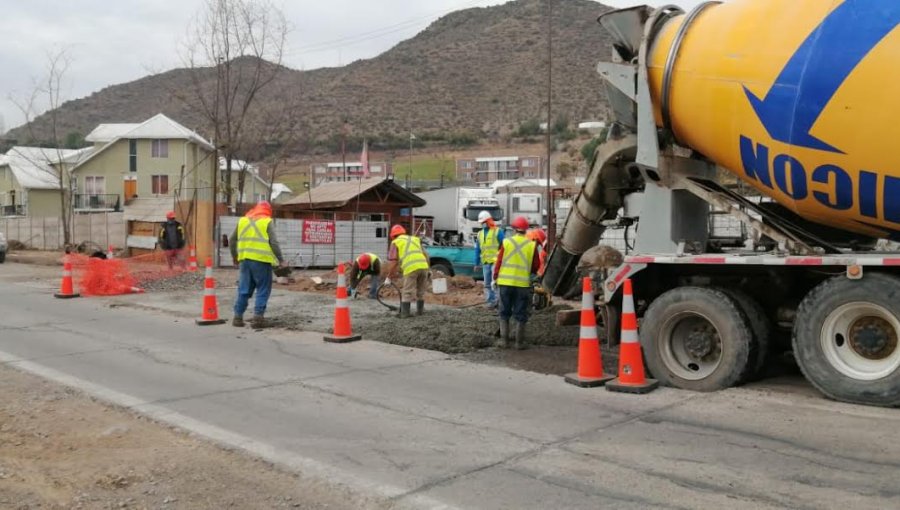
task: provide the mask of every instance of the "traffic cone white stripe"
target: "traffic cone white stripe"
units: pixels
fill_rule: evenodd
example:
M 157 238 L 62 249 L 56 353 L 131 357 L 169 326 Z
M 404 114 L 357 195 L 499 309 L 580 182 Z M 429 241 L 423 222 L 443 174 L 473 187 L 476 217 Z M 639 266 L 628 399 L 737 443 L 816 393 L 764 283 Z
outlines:
M 623 298 L 622 311 L 623 314 L 629 314 L 627 313 L 635 314 L 635 309 L 632 294 L 623 294 Z
M 580 339 L 598 339 L 596 328 L 595 327 L 581 326 L 580 329 Z
M 336 299 L 336 307 L 339 308 L 349 308 L 347 299 L 342 298 L 340 299 Z
M 592 293 L 583 293 L 582 300 L 582 310 L 593 310 L 594 302 L 595 302 L 594 297 Z
M 621 333 L 621 343 L 639 343 L 638 333 L 637 331 L 628 329 L 630 330 L 623 330 Z
M 213 288 L 205 288 L 204 291 L 204 296 L 214 296 L 215 294 L 215 289 Z

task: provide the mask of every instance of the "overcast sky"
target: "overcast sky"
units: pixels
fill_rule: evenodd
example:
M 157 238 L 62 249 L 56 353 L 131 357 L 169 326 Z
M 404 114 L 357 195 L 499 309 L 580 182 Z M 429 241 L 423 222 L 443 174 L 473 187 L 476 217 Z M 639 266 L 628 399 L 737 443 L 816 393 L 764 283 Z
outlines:
M 177 49 L 191 17 L 199 10 L 204 0 L 0 0 L 0 32 L 3 41 L 0 48 L 0 132 L 23 123 L 24 117 L 9 97 L 23 99 L 32 89 L 34 80 L 46 76 L 47 53 L 65 49 L 72 62 L 65 78 L 63 95 L 67 100 L 84 97 L 107 86 L 132 81 L 151 73 L 180 67 Z M 442 15 L 463 8 L 503 4 L 506 0 L 274 0 L 284 10 L 292 29 L 287 45 L 285 63 L 295 69 L 311 69 L 345 64 L 357 59 L 370 58 L 411 37 Z M 659 5 L 673 3 L 687 7 L 698 4 L 700 0 L 603 0 L 604 4 L 621 7 L 639 4 Z

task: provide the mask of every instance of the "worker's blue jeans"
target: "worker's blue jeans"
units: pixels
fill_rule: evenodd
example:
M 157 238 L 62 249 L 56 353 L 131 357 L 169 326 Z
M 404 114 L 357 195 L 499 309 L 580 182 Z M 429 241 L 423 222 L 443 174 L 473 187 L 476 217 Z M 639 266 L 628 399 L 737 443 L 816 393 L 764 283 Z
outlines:
M 234 306 L 235 316 L 241 317 L 247 309 L 250 297 L 256 292 L 254 315 L 263 316 L 266 310 L 268 300 L 271 294 L 273 269 L 271 264 L 250 260 L 242 260 L 239 265 L 239 277 L 237 297 Z
M 377 294 L 378 288 L 380 284 L 380 280 L 379 275 L 376 273 L 370 275 L 369 290 L 368 295 L 370 299 L 377 299 Z
M 484 287 L 485 289 L 485 300 L 488 305 L 496 305 L 497 301 L 497 297 L 495 292 L 491 285 L 493 278 L 493 274 L 494 264 L 483 264 L 482 267 Z
M 518 287 L 502 285 L 499 288 L 499 317 L 501 321 L 507 321 L 512 317 L 515 321 L 525 324 L 528 320 L 532 303 L 532 287 Z

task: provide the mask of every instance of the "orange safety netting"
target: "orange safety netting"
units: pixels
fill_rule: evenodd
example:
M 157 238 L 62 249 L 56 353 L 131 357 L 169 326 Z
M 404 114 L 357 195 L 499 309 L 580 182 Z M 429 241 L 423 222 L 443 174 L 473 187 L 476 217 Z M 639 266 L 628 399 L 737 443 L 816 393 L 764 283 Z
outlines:
M 77 254 L 70 254 L 66 256 L 73 265 L 73 270 L 78 281 L 81 294 L 87 296 L 104 296 L 119 295 L 143 292 L 141 286 L 148 282 L 170 278 L 186 272 L 186 267 L 181 267 L 182 259 L 177 260 L 172 269 L 168 268 L 165 254 L 161 252 L 155 252 L 128 258 L 106 259 Z

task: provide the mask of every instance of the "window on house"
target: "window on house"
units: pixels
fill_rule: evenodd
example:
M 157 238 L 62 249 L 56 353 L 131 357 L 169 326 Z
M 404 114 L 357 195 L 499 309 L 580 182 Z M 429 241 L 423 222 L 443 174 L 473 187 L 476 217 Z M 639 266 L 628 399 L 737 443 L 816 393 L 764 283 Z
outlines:
M 168 139 L 153 139 L 152 141 L 151 158 L 168 158 Z
M 129 172 L 137 172 L 137 140 L 129 140 Z
M 168 194 L 168 175 L 152 175 L 152 194 L 157 195 L 163 195 Z
M 84 194 L 89 195 L 98 195 L 105 194 L 105 177 L 101 176 L 84 176 Z

